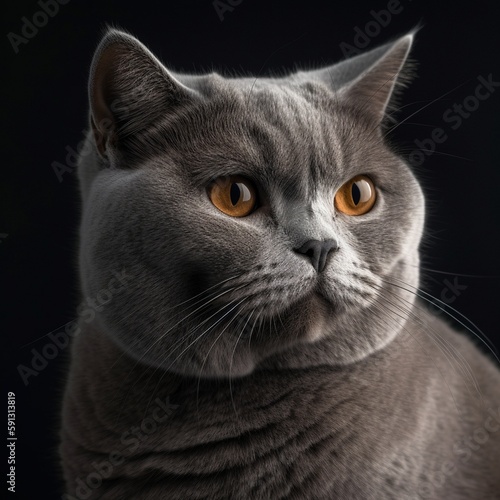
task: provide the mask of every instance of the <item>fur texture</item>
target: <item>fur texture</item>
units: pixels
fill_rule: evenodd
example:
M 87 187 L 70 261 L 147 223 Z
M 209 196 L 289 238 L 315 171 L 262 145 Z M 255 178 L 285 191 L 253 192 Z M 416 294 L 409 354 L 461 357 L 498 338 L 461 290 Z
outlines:
M 80 262 L 83 296 L 96 298 L 117 271 L 124 270 L 128 280 L 96 314 L 94 322 L 81 321 L 81 334 L 76 337 L 64 404 L 61 450 L 68 494 L 74 498 L 163 498 L 430 499 L 500 498 L 500 374 L 495 366 L 461 335 L 430 314 L 418 300 L 419 248 L 425 213 L 422 191 L 408 166 L 385 144 L 384 124 L 413 39 L 413 34 L 334 66 L 277 78 L 224 78 L 218 75 L 178 75 L 166 69 L 143 45 L 125 33 L 110 30 L 99 46 L 91 69 L 89 153 L 81 158 L 79 171 L 83 201 Z M 241 175 L 255 183 L 258 208 L 246 217 L 231 217 L 218 210 L 209 199 L 206 188 L 219 177 Z M 368 175 L 377 188 L 374 209 L 361 216 L 348 216 L 335 209 L 333 200 L 340 187 L 357 175 Z M 319 273 L 298 250 L 306 241 L 333 239 L 339 244 Z

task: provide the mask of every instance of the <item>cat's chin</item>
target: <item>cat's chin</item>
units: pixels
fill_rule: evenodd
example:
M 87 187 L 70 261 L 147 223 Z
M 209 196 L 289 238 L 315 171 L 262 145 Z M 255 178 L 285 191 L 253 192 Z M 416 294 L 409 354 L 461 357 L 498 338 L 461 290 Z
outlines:
M 309 323 L 308 327 L 304 329 L 304 335 L 302 340 L 312 342 L 316 341 L 323 337 L 325 332 L 326 321 L 328 316 L 327 311 L 331 311 L 333 304 L 319 291 L 314 291 L 309 298 L 308 303 L 309 315 Z

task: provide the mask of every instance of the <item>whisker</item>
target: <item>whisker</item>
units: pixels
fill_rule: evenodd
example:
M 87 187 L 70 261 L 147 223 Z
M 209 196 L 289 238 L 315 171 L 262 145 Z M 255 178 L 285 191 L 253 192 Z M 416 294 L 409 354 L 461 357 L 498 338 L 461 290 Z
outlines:
M 215 316 L 219 314 L 227 307 L 228 307 L 239 299 L 234 299 L 228 303 L 224 305 L 218 310 L 214 312 L 209 316 L 202 321 L 197 323 L 195 327 L 190 329 L 176 340 L 170 348 L 165 355 L 169 356 L 179 348 L 186 339 L 191 336 L 205 324 L 209 321 Z
M 234 300 L 222 306 L 219 310 L 215 311 L 212 315 L 207 318 L 190 330 L 173 344 L 167 353 L 163 355 L 167 357 L 174 353 L 181 346 L 184 341 L 191 336 L 200 328 L 209 321 L 215 316 L 219 314 L 226 308 L 231 306 L 238 299 L 234 299 Z M 170 369 L 179 357 L 177 357 L 167 369 L 164 369 L 160 366 L 156 367 L 152 375 L 148 378 L 148 382 L 154 374 L 161 368 L 163 372 L 159 379 L 154 388 L 146 409 L 146 414 L 150 404 L 155 394 L 157 388 L 161 381 L 167 373 L 169 373 Z M 207 331 L 211 328 L 217 325 L 218 322 L 215 322 Z M 195 339 L 194 343 L 198 339 Z M 199 338 L 203 335 L 203 333 Z
M 196 400 L 197 411 L 199 415 L 199 391 L 201 380 L 203 373 L 203 369 L 209 357 L 211 351 L 217 342 L 222 336 L 229 327 L 233 321 L 237 318 L 237 314 L 235 314 L 224 327 L 212 344 L 207 352 L 201 367 L 200 366 L 198 381 L 197 385 Z M 244 297 L 232 308 L 230 312 L 240 306 L 248 297 Z M 213 324 L 212 328 L 215 326 Z
M 470 81 L 470 79 L 457 86 L 441 95 L 433 100 L 427 104 L 419 108 L 419 109 L 400 121 L 395 125 L 389 128 L 384 134 L 384 139 L 390 133 L 407 121 L 411 118 L 425 109 L 434 103 L 440 100 L 444 97 L 450 94 L 456 90 L 460 88 Z
M 483 397 L 476 379 L 469 364 L 458 349 L 440 335 L 437 331 L 433 329 L 413 312 L 412 307 L 423 311 L 425 311 L 402 297 L 389 290 L 385 290 L 392 295 L 402 303 L 400 309 L 412 317 L 417 324 L 423 328 L 424 333 L 433 335 L 430 339 L 436 342 L 441 346 L 441 350 L 447 359 L 452 369 L 456 370 L 451 364 L 448 359 L 448 355 L 456 361 L 464 379 L 465 382 L 469 378 L 480 397 L 481 401 L 483 401 Z M 466 388 L 470 391 L 469 387 L 466 383 Z M 399 307 L 397 305 L 392 303 L 395 307 Z
M 232 368 L 234 357 L 238 343 L 246 329 L 246 328 L 250 321 L 252 316 L 255 311 L 255 307 L 248 317 L 241 331 L 236 340 L 232 353 L 230 360 L 229 373 L 229 388 L 232 405 L 235 413 L 236 418 L 238 418 L 238 412 L 237 412 L 232 391 Z
M 402 150 L 402 152 L 407 152 L 420 151 L 424 153 L 424 154 L 429 153 L 428 157 L 436 155 L 445 156 L 454 158 L 466 161 L 473 162 L 476 160 L 469 158 L 453 154 L 441 151 L 422 148 L 413 148 L 411 149 L 407 149 L 406 151 Z
M 494 275 L 483 275 L 465 274 L 450 272 L 442 271 L 430 268 L 424 267 L 420 265 L 417 265 L 407 264 L 413 267 L 417 267 L 424 271 L 453 276 L 458 276 L 471 278 L 475 278 L 496 279 L 500 277 L 500 276 Z
M 223 280 L 217 284 L 210 287 L 206 290 L 166 310 L 167 311 L 173 310 L 179 306 L 184 304 L 184 305 L 217 287 L 219 287 L 224 284 L 231 280 L 241 277 L 241 274 Z M 208 297 L 199 299 L 194 303 L 189 305 L 188 309 L 201 302 L 207 298 L 211 297 L 219 292 L 217 290 L 210 292 Z M 108 373 L 126 353 L 125 350 L 115 361 L 108 370 Z M 138 338 L 129 346 L 131 349 L 137 346 L 142 340 L 141 338 Z M 125 318 L 122 318 L 122 321 L 135 314 L 135 311 L 131 311 Z
M 197 294 L 190 298 L 166 310 L 168 311 L 174 309 L 191 301 L 203 295 L 217 287 L 219 287 L 224 284 L 230 281 L 241 277 L 242 275 L 243 274 L 237 275 L 236 275 L 229 278 L 225 279 L 218 283 Z M 202 299 L 199 300 L 203 300 L 203 297 Z M 197 303 L 199 302 L 198 300 Z
M 226 290 L 220 293 L 191 312 L 176 323 L 159 337 L 159 338 L 155 340 L 152 344 L 143 354 L 136 364 L 140 362 L 151 350 L 155 346 L 169 333 L 175 328 L 179 326 L 183 322 L 197 312 L 203 309 L 208 305 L 213 302 L 217 299 L 226 294 L 238 289 L 242 288 L 247 285 L 241 285 L 240 287 L 232 288 Z
M 248 343 L 248 347 L 250 348 L 251 341 L 254 330 L 257 324 L 260 320 L 260 318 L 262 314 L 262 308 L 257 315 L 257 316 L 252 326 L 249 336 Z
M 216 322 L 207 329 L 206 329 L 179 354 L 169 366 L 167 369 L 167 372 L 175 363 L 193 344 L 197 342 L 207 333 L 218 324 L 229 314 L 240 304 L 236 304 L 236 306 L 235 306 L 225 313 L 224 314 L 223 316 L 216 320 Z M 228 306 L 229 305 L 225 305 L 224 308 Z
M 244 284 L 237 287 L 228 289 L 220 293 L 215 297 L 209 300 L 184 317 L 168 330 L 158 337 L 136 362 L 126 377 L 124 382 L 126 381 L 136 367 L 153 348 L 155 346 L 169 333 L 187 319 L 197 312 L 201 310 L 218 298 L 232 291 L 248 286 L 248 284 Z M 190 332 L 183 336 L 175 342 L 173 348 L 176 344 L 178 346 L 174 349 L 169 351 L 168 355 L 182 345 L 183 340 L 188 337 Z M 125 396 L 121 406 L 123 407 L 127 397 L 130 392 L 141 379 L 142 374 L 133 384 Z M 210 318 L 206 319 L 202 324 L 221 312 L 228 305 L 224 305 L 220 310 L 215 312 Z M 166 370 L 168 371 L 172 365 Z M 178 359 L 177 357 L 173 364 Z M 158 366 L 155 371 L 159 368 Z M 119 417 L 121 416 L 121 411 Z
M 458 415 L 460 414 L 457 403 L 450 386 L 443 373 L 438 365 L 435 361 L 431 361 L 436 369 L 441 375 L 447 387 L 449 393 L 453 401 L 456 410 Z M 409 329 L 403 324 L 402 328 L 419 346 L 424 353 L 427 354 L 427 350 L 423 346 L 416 337 L 416 336 L 411 333 Z M 396 312 L 385 304 L 387 311 L 397 315 L 401 318 L 406 321 L 408 316 L 402 315 Z M 376 294 L 390 304 L 393 305 L 387 298 L 380 294 L 378 290 L 373 290 Z M 396 305 L 395 307 L 399 309 Z
M 426 292 L 397 278 L 393 278 L 411 288 L 413 288 L 417 291 L 410 290 L 401 285 L 383 279 L 383 281 L 390 285 L 403 289 L 410 293 L 413 293 L 428 303 L 433 305 L 442 311 L 465 328 L 482 342 L 491 352 L 500 365 L 500 360 L 495 352 L 494 345 L 482 330 L 464 315 L 454 308 Z M 444 306 L 448 307 L 461 317 L 468 321 L 484 338 L 484 340 L 482 337 L 444 308 L 435 303 L 434 300 L 443 305 Z M 434 299 L 430 300 L 428 297 Z

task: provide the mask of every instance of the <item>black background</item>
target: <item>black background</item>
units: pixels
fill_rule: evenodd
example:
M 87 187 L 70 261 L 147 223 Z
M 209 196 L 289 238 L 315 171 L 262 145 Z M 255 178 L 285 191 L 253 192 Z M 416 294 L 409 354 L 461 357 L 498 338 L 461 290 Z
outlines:
M 3 82 L 7 109 L 3 136 L 3 171 L 9 179 L 1 185 L 2 215 L 0 245 L 5 312 L 9 322 L 2 334 L 7 338 L 5 391 L 15 391 L 17 402 L 17 498 L 58 498 L 60 481 L 57 460 L 58 413 L 66 366 L 66 354 L 58 356 L 25 387 L 16 369 L 20 363 L 30 367 L 33 349 L 41 350 L 47 341 L 42 337 L 72 319 L 79 300 L 76 258 L 79 200 L 75 173 L 65 173 L 60 183 L 51 166 L 54 161 L 65 163 L 66 146 L 76 149 L 87 121 L 86 86 L 90 59 L 106 23 L 127 29 L 152 49 L 168 66 L 179 71 L 234 71 L 263 75 L 270 70 L 331 63 L 342 58 L 341 42 L 354 45 L 355 27 L 363 31 L 372 17 L 370 10 L 387 9 L 387 0 L 349 3 L 319 2 L 271 2 L 243 0 L 220 20 L 212 1 L 141 2 L 113 1 L 104 2 L 70 0 L 15 54 L 6 33 L 21 34 L 23 15 L 30 19 L 41 9 L 36 1 L 13 2 L 3 8 L 4 28 Z M 499 127 L 500 87 L 454 131 L 443 119 L 444 111 L 474 94 L 479 74 L 500 82 L 498 13 L 494 2 L 424 2 L 401 0 L 402 9 L 379 34 L 368 38 L 369 49 L 421 25 L 412 54 L 418 62 L 418 76 L 404 94 L 399 119 L 407 121 L 393 131 L 391 138 L 408 152 L 415 148 L 414 140 L 428 138 L 435 127 L 444 128 L 449 137 L 415 169 L 429 200 L 426 244 L 422 249 L 426 267 L 451 274 L 425 272 L 426 290 L 439 298 L 452 297 L 454 306 L 483 330 L 498 348 L 500 344 L 498 323 L 499 231 L 500 202 Z M 456 298 L 447 288 L 446 279 L 465 287 Z

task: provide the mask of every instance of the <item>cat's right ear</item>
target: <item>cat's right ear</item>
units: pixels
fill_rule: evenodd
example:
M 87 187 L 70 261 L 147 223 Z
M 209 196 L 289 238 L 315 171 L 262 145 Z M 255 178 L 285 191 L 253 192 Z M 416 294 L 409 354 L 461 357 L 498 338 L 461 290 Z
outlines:
M 173 77 L 163 65 L 145 46 L 132 36 L 118 30 L 109 30 L 97 48 L 92 63 L 89 84 L 90 116 L 91 125 L 97 149 L 102 156 L 106 157 L 112 148 L 120 148 L 135 134 L 143 132 L 160 117 L 167 117 L 185 102 L 193 98 L 194 91 L 186 87 Z
M 394 41 L 333 65 L 318 70 L 306 72 L 297 72 L 296 77 L 300 81 L 315 80 L 323 83 L 336 94 L 339 99 L 357 107 L 373 117 L 380 125 L 389 117 L 387 111 L 391 109 L 399 87 L 405 86 L 411 75 L 411 63 L 408 65 L 408 55 L 413 44 L 414 32 L 410 33 Z

